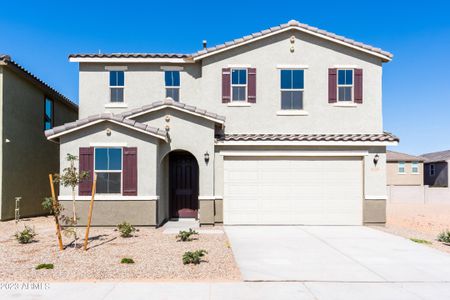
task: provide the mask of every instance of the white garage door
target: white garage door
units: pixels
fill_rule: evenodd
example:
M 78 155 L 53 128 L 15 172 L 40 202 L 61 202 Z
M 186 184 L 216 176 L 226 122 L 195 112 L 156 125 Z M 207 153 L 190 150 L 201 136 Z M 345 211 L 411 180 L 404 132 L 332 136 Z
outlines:
M 266 158 L 244 158 L 226 157 L 224 163 L 224 224 L 295 224 L 318 225 L 362 225 L 362 160 L 358 158 Z

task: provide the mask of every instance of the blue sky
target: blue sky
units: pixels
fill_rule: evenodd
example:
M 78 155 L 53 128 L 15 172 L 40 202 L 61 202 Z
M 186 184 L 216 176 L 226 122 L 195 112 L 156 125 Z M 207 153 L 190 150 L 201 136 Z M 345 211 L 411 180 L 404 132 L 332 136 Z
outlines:
M 67 57 L 69 53 L 92 52 L 174 52 L 191 53 L 201 48 L 202 39 L 207 39 L 209 45 L 217 44 L 294 19 L 339 34 L 379 47 L 394 53 L 394 60 L 384 66 L 383 91 L 384 129 L 394 133 L 401 138 L 400 146 L 394 149 L 415 154 L 450 149 L 450 19 L 448 15 L 450 4 L 445 1 L 429 1 L 423 2 L 403 1 L 377 2 L 369 1 L 283 1 L 266 4 L 262 1 L 249 2 L 241 1 L 117 1 L 10 1 L 3 3 L 0 21 L 1 36 L 0 53 L 10 54 L 15 60 L 76 102 L 78 97 L 77 64 L 67 62 Z

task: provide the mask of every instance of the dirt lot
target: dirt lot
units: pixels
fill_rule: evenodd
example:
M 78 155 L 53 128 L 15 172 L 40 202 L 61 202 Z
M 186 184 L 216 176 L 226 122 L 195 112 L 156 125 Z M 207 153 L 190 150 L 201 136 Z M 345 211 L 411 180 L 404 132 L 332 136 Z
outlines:
M 71 280 L 110 280 L 133 279 L 139 280 L 208 281 L 231 281 L 240 279 L 240 274 L 236 264 L 225 233 L 217 234 L 200 234 L 197 240 L 189 242 L 177 242 L 174 234 L 163 234 L 161 229 L 147 228 L 140 228 L 133 238 L 122 238 L 114 228 L 92 228 L 90 236 L 92 240 L 88 252 L 70 247 L 63 251 L 58 251 L 54 225 L 52 218 L 41 217 L 23 221 L 17 227 L 22 230 L 24 224 L 33 227 L 37 233 L 36 242 L 28 244 L 19 244 L 13 235 L 16 231 L 16 226 L 14 221 L 0 223 L 0 260 L 2 264 L 0 271 L 0 279 L 21 281 L 30 280 L 60 281 Z M 203 248 L 208 251 L 204 261 L 199 265 L 183 265 L 182 256 L 185 251 L 191 251 Z M 44 263 L 54 263 L 54 270 L 35 270 L 36 265 Z M 126 265 L 119 262 L 125 257 L 134 259 L 135 264 Z M 85 228 L 78 228 L 78 235 L 84 237 Z M 63 236 L 65 246 L 73 240 Z
M 432 243 L 430 246 L 450 253 L 450 247 L 436 241 L 437 235 L 442 231 L 450 228 L 450 204 L 440 204 L 402 203 L 388 203 L 387 208 L 387 222 L 386 227 L 375 227 L 375 228 L 408 238 L 413 238 L 426 240 Z

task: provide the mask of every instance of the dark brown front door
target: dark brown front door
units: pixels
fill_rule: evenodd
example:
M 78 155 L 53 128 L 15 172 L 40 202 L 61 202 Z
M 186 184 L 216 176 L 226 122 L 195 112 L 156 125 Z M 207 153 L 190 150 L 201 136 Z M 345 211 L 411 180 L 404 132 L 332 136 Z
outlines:
M 194 156 L 187 152 L 172 152 L 169 157 L 169 187 L 170 207 L 171 217 L 176 218 L 197 218 L 198 206 L 198 186 L 199 182 L 198 173 L 198 165 Z

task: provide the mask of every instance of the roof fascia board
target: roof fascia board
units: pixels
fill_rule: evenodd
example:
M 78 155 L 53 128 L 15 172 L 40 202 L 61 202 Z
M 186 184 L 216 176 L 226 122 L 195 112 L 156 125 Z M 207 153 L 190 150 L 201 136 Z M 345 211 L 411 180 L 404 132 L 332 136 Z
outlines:
M 217 141 L 214 145 L 221 146 L 273 146 L 333 146 L 397 146 L 399 142 L 395 142 L 365 141 Z
M 178 63 L 183 64 L 194 63 L 194 61 L 189 59 L 177 58 L 103 58 L 97 57 L 93 58 L 83 57 L 72 57 L 68 59 L 70 62 L 89 63 Z
M 73 128 L 47 137 L 48 141 L 70 133 L 89 127 L 103 122 L 110 122 L 130 129 L 149 135 L 159 138 L 163 140 L 167 141 L 166 137 L 149 132 L 129 125 L 127 124 L 121 123 L 114 120 L 106 119 L 100 119 L 102 120 L 98 120 L 82 125 L 83 126 Z
M 380 53 L 375 52 L 337 39 L 317 33 L 311 31 L 300 27 L 294 27 L 290 26 L 292 27 L 287 27 L 274 32 L 269 33 L 258 37 L 252 38 L 246 41 L 230 46 L 228 46 L 218 50 L 214 50 L 210 52 L 194 57 L 193 60 L 197 61 L 210 56 L 242 46 L 265 38 L 281 33 L 291 30 L 297 30 L 309 34 L 349 47 L 381 58 L 386 61 L 391 61 L 391 58 L 387 56 Z
M 222 120 L 210 117 L 206 115 L 200 114 L 177 106 L 165 104 L 160 106 L 153 108 L 140 112 L 134 114 L 126 117 L 126 119 L 130 119 L 156 111 L 167 108 L 171 108 L 184 112 L 189 113 L 189 114 L 204 118 L 209 120 L 220 124 L 226 123 Z

